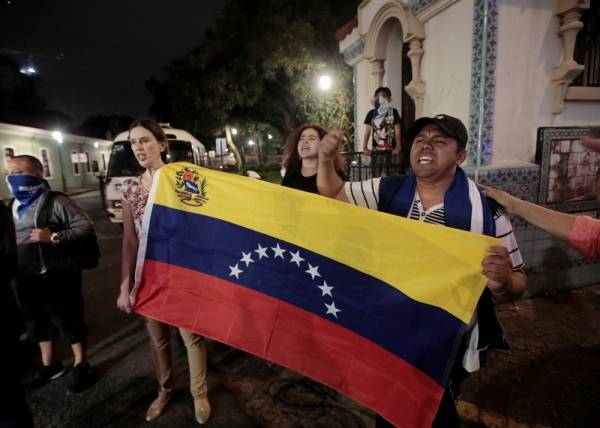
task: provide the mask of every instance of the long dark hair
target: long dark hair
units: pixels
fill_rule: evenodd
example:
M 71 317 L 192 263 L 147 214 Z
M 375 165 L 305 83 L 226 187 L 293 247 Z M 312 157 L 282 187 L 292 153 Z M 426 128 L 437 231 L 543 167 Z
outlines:
M 329 132 L 319 124 L 304 124 L 299 127 L 289 136 L 285 146 L 284 147 L 284 166 L 287 174 L 300 172 L 302 165 L 300 157 L 297 150 L 300 138 L 303 132 L 307 129 L 314 129 L 318 134 L 320 140 Z M 343 171 L 345 164 L 345 158 L 339 153 L 335 160 L 335 168 L 338 172 Z
M 164 142 L 166 145 L 166 149 L 161 152 L 161 158 L 166 164 L 167 160 L 167 155 L 169 150 L 167 137 L 159 123 L 152 119 L 137 119 L 131 124 L 129 128 L 129 132 L 134 128 L 141 127 L 151 132 L 158 142 Z

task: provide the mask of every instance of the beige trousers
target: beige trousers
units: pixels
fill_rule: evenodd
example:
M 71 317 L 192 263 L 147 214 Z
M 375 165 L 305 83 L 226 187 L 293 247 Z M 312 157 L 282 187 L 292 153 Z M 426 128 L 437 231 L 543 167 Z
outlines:
M 172 360 L 170 346 L 170 326 L 161 322 L 149 318 L 145 318 L 147 331 L 149 336 L 152 357 L 159 386 L 158 391 L 158 395 L 170 395 L 173 390 Z M 180 328 L 179 331 L 186 347 L 189 368 L 190 380 L 190 392 L 194 398 L 201 398 L 206 397 L 207 393 L 206 371 L 206 344 L 203 337 L 189 331 Z

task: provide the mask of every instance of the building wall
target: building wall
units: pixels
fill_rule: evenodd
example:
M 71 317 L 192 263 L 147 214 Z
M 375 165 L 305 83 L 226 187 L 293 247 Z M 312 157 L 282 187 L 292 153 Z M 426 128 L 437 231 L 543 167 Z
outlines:
M 373 93 L 377 87 L 375 80 L 371 73 L 371 65 L 366 61 L 362 61 L 355 65 L 356 93 L 355 99 L 356 119 L 356 135 L 355 142 L 357 151 L 362 151 L 362 146 L 365 129 L 364 120 L 367 114 L 373 107 L 371 101 Z
M 402 71 L 403 33 L 399 21 L 395 21 L 391 30 L 387 46 L 386 55 L 384 79 L 384 86 L 388 86 L 392 93 L 392 106 L 401 111 L 402 99 Z
M 566 101 L 562 113 L 553 114 L 554 89 L 551 83 L 551 71 L 561 62 L 563 55 L 562 41 L 559 35 L 559 20 L 555 15 L 556 1 L 534 0 L 525 0 L 519 3 L 501 2 L 498 9 L 498 16 L 495 106 L 493 119 L 494 129 L 492 164 L 480 173 L 481 181 L 504 189 L 514 195 L 541 204 L 541 190 L 546 184 L 548 173 L 544 164 L 534 164 L 539 143 L 538 132 L 541 127 L 556 127 L 555 133 L 565 140 L 579 139 L 587 127 L 600 125 L 600 103 Z M 583 257 L 562 242 L 519 218 L 514 218 L 513 225 L 528 270 L 531 295 L 559 292 L 565 289 L 595 284 L 600 276 L 600 263 Z M 567 209 L 577 215 L 588 215 L 598 218 L 600 213 L 597 209 L 576 209 L 577 202 L 565 203 L 561 209 Z
M 554 90 L 551 81 L 551 70 L 561 62 L 563 55 L 562 41 L 558 33 L 559 22 L 555 14 L 557 0 L 498 1 L 494 0 L 416 0 L 411 10 L 425 26 L 424 53 L 422 61 L 422 78 L 426 85 L 423 114 L 449 113 L 462 119 L 468 128 L 472 141 L 476 142 L 481 134 L 483 167 L 476 173 L 480 183 L 495 186 L 523 199 L 537 202 L 548 182 L 549 168 L 544 162 L 534 163 L 540 128 L 554 127 L 549 132 L 563 142 L 578 140 L 590 126 L 600 126 L 600 103 L 567 101 L 561 114 L 552 114 Z M 582 257 L 563 243 L 515 216 L 513 225 L 529 275 L 530 295 L 555 292 L 597 283 L 600 276 L 600 263 Z M 367 38 L 370 20 L 363 20 L 357 30 L 340 47 L 346 60 L 353 63 L 356 81 L 355 92 L 359 139 L 361 143 L 364 130 L 362 120 L 370 107 L 367 103 L 375 87 L 370 64 L 361 54 L 361 38 Z M 600 211 L 597 205 L 572 201 L 561 207 L 575 214 L 600 218 Z M 377 0 L 361 2 L 358 15 L 374 18 L 386 2 Z M 469 173 L 475 176 L 476 152 L 473 144 L 469 150 Z M 389 71 L 383 80 L 391 87 L 400 84 Z M 389 51 L 387 61 L 396 51 Z
M 600 125 L 600 103 L 591 103 L 567 101 L 561 114 L 552 114 L 553 88 L 551 84 L 551 70 L 561 62 L 563 49 L 561 39 L 558 33 L 559 21 L 554 14 L 556 1 L 542 0 L 524 0 L 519 2 L 500 2 L 496 78 L 496 100 L 494 120 L 493 165 L 520 165 L 533 162 L 535 155 L 537 128 L 542 127 L 583 126 Z
M 360 27 L 359 30 L 361 34 L 366 34 L 369 29 L 369 26 L 373 19 L 375 17 L 382 7 L 389 3 L 396 3 L 406 5 L 410 4 L 410 0 L 371 0 L 369 1 L 363 1 L 359 6 L 363 20 L 359 23 Z
M 517 216 L 511 216 L 513 228 L 523 259 L 528 276 L 529 290 L 527 295 L 551 294 L 569 289 L 597 284 L 600 277 L 600 263 L 582 256 L 562 241 L 553 237 L 542 230 L 531 225 Z M 540 181 L 540 167 L 536 165 L 517 167 L 485 167 L 479 173 L 479 183 L 496 187 L 535 203 L 538 199 L 538 192 Z M 596 210 L 584 210 L 573 214 L 586 215 L 598 218 L 600 213 Z
M 0 198 L 7 199 L 11 197 L 5 178 L 7 174 L 6 165 L 6 149 L 12 149 L 15 155 L 32 155 L 39 159 L 49 170 L 50 176 L 45 176 L 52 189 L 62 191 L 71 191 L 84 188 L 94 188 L 98 187 L 97 173 L 93 172 L 94 161 L 97 161 L 98 173 L 105 171 L 110 153 L 111 141 L 98 140 L 67 134 L 63 135 L 64 142 L 60 144 L 53 139 L 49 131 L 38 129 L 4 124 L 0 124 Z M 71 154 L 72 152 L 88 154 L 89 164 L 89 172 L 87 163 L 77 163 L 78 169 L 78 174 L 76 174 Z M 101 154 L 105 155 L 105 163 Z
M 423 115 L 428 116 L 443 113 L 450 114 L 459 118 L 467 125 L 469 118 L 469 108 L 471 73 L 471 60 L 473 17 L 473 0 L 464 0 L 451 5 L 441 13 L 432 17 L 424 23 L 426 35 L 424 42 L 424 53 L 422 62 L 423 70 L 422 75 L 426 85 L 426 92 L 424 102 Z

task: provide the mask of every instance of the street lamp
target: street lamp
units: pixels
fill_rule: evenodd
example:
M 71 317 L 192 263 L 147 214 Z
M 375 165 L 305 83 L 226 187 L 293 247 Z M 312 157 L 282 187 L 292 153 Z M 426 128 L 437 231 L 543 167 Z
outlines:
M 59 143 L 57 144 L 62 144 L 64 140 L 63 139 L 62 133 L 59 131 L 53 131 L 52 134 L 53 139 L 54 139 Z
M 233 135 L 237 135 L 238 134 L 238 130 L 236 128 L 232 128 L 231 131 L 231 132 Z
M 20 73 L 27 75 L 33 75 L 37 73 L 37 71 L 33 66 L 29 65 L 29 66 L 22 67 L 19 71 L 20 71 Z
M 272 140 L 273 136 L 270 134 L 268 134 L 267 137 L 269 140 Z
M 253 146 L 255 143 L 254 141 L 250 139 L 249 141 L 248 139 L 248 144 L 249 146 Z
M 29 55 L 29 61 L 27 65 L 22 67 L 19 71 L 23 74 L 30 76 L 35 74 L 38 72 L 37 71 L 32 62 L 32 55 Z
M 322 90 L 327 91 L 331 88 L 333 82 L 332 81 L 331 77 L 328 75 L 321 75 L 319 78 L 318 82 L 319 86 Z
M 61 152 L 58 146 L 57 147 L 57 148 L 59 163 L 61 171 L 62 191 L 65 192 L 67 191 L 67 187 L 64 169 L 61 153 Z M 62 145 L 63 141 L 63 137 L 61 132 L 59 131 L 53 131 L 52 134 L 53 139 L 57 140 L 58 145 Z

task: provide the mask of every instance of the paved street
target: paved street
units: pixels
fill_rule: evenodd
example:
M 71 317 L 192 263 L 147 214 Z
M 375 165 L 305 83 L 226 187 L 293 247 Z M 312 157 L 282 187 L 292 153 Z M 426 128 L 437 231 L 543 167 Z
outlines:
M 597 427 L 600 420 L 600 339 L 600 284 L 554 296 L 522 300 L 497 306 L 499 318 L 505 327 L 513 349 L 507 352 L 491 352 L 487 367 L 469 378 L 463 386 L 461 409 L 464 419 L 491 427 Z
M 195 426 L 192 401 L 187 389 L 187 365 L 184 348 L 174 331 L 172 337 L 177 394 L 165 413 L 151 424 L 144 421 L 145 409 L 155 397 L 155 380 L 142 319 L 136 315 L 126 315 L 116 310 L 115 303 L 119 282 L 121 231 L 120 225 L 111 224 L 101 210 L 98 191 L 75 196 L 76 201 L 92 216 L 98 230 L 102 256 L 99 268 L 84 272 L 84 290 L 86 305 L 86 317 L 89 328 L 89 357 L 91 363 L 101 375 L 100 380 L 90 389 L 78 395 L 66 393 L 67 374 L 38 390 L 27 392 L 37 427 L 180 427 Z M 243 427 L 372 427 L 372 413 L 333 391 L 290 371 L 217 343 L 209 343 L 209 397 L 213 406 L 213 416 L 205 426 L 226 428 Z M 66 365 L 71 365 L 70 354 L 61 346 L 60 355 Z
M 507 427 L 593 427 L 600 418 L 600 372 L 598 368 L 600 353 L 600 285 L 548 298 L 527 299 L 497 307 L 514 349 L 508 352 L 492 352 L 487 367 L 469 378 L 464 384 L 459 403 L 462 418 L 470 426 Z M 102 378 L 86 392 L 76 395 L 66 393 L 66 375 L 39 390 L 28 392 L 37 427 L 194 427 L 192 399 L 187 392 L 187 367 L 184 348 L 174 332 L 172 339 L 178 393 L 164 415 L 149 425 L 143 418 L 145 410 L 154 397 L 155 385 L 146 336 L 141 318 L 135 315 L 128 316 L 117 311 L 114 304 L 119 279 L 121 226 L 111 224 L 101 212 L 97 191 L 76 196 L 77 201 L 92 215 L 99 232 L 102 254 L 101 265 L 95 270 L 85 272 L 86 314 L 90 331 L 89 359 Z M 209 343 L 209 394 L 214 411 L 207 427 L 345 427 L 374 427 L 373 413 L 339 394 L 297 374 L 221 344 Z M 69 354 L 62 349 L 64 363 L 69 363 Z

